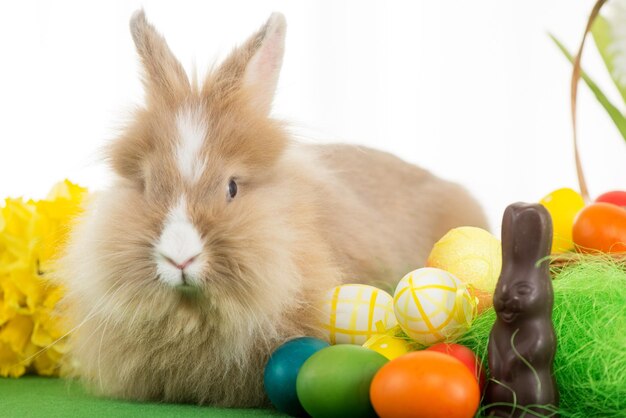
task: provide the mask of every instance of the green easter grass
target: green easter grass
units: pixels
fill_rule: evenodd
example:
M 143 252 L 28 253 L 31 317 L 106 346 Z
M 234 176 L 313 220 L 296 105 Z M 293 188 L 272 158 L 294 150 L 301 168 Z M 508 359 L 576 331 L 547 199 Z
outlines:
M 228 409 L 187 405 L 131 402 L 98 398 L 87 394 L 78 383 L 56 378 L 49 378 L 30 376 L 26 376 L 18 379 L 0 378 L 0 418 L 57 418 L 78 417 L 101 418 L 107 417 L 124 418 L 148 417 L 152 418 L 167 417 L 201 417 L 205 418 L 218 417 L 282 417 L 286 416 L 275 411 L 256 409 Z
M 557 351 L 554 364 L 554 372 L 560 393 L 560 404 L 559 413 L 562 418 L 593 418 L 626 417 L 626 262 L 615 260 L 607 256 L 588 256 L 556 273 L 553 282 L 554 296 L 553 322 L 557 337 Z M 470 329 L 459 342 L 470 347 L 486 361 L 489 332 L 495 320 L 494 309 L 489 309 L 477 318 Z
M 606 257 L 590 257 L 559 272 L 554 279 L 555 303 L 553 319 L 558 340 L 558 346 L 554 369 L 561 396 L 559 412 L 562 418 L 593 418 L 626 417 L 626 279 L 626 262 L 616 262 Z M 187 405 L 130 402 L 98 398 L 87 394 L 78 383 L 61 379 L 28 376 L 18 379 L 0 378 L 0 418 L 5 418 L 126 417 L 273 417 L 286 416 L 272 410 L 248 409 L 225 409 Z M 478 317 L 469 331 L 459 341 L 474 350 L 485 360 L 488 335 L 495 319 L 494 311 L 490 309 Z M 482 408 L 476 415 L 483 413 Z

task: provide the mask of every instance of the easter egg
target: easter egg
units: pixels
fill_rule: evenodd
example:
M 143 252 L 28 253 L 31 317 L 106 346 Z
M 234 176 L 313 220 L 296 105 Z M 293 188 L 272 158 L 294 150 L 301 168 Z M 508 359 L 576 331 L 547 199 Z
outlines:
M 315 338 L 307 337 L 302 337 L 286 342 L 273 352 L 265 368 L 264 375 L 264 387 L 267 395 L 273 405 L 280 411 L 293 416 L 306 416 L 306 413 L 302 407 L 298 399 L 296 389 L 296 381 L 298 373 L 301 367 L 308 358 L 318 351 L 330 345 L 326 342 Z
M 375 417 L 375 413 L 370 401 L 369 392 L 371 382 L 377 372 L 388 360 L 382 355 L 376 352 L 360 346 L 344 344 L 325 348 L 316 353 L 307 360 L 301 368 L 297 378 L 297 392 L 299 400 L 304 408 L 313 418 Z
M 626 191 L 610 191 L 598 196 L 595 200 L 596 203 L 608 203 L 625 208 L 626 208 Z
M 472 418 L 478 409 L 480 398 L 480 391 L 476 378 L 463 363 L 449 355 L 431 351 L 420 351 L 407 354 L 391 361 L 382 367 L 373 379 L 370 390 L 371 401 L 376 412 L 382 418 L 404 417 L 409 418 Z
M 442 269 L 451 273 L 468 286 L 471 294 L 479 300 L 478 307 L 480 311 L 492 306 L 493 293 L 501 270 L 502 257 L 500 241 L 490 233 L 480 228 L 466 226 L 453 229 L 444 235 L 434 246 L 426 262 L 426 266 Z
M 363 347 L 368 348 L 381 354 L 390 360 L 394 359 L 411 351 L 410 343 L 406 339 L 390 335 L 386 335 L 374 335 L 363 344 Z
M 322 306 L 322 327 L 327 333 L 327 337 L 331 344 L 356 344 L 361 345 L 374 334 L 383 333 L 397 325 L 393 310 L 393 298 L 386 292 L 373 286 L 358 284 L 347 284 L 333 288 L 327 293 Z
M 445 340 L 453 339 L 468 328 L 475 313 L 475 302 L 462 282 L 452 274 L 439 269 L 427 267 L 416 270 L 407 274 L 397 285 L 394 296 L 394 309 L 398 323 L 407 335 L 420 344 L 428 345 Z
M 478 381 L 481 393 L 483 391 L 486 381 L 486 373 L 481 361 L 477 357 L 472 350 L 465 346 L 459 344 L 449 343 L 439 343 L 425 349 L 425 350 L 440 352 L 451 356 L 455 358 L 465 365 L 475 377 Z
M 562 188 L 552 192 L 539 201 L 548 211 L 552 217 L 553 229 L 552 253 L 560 253 L 569 251 L 574 249 L 572 233 L 572 229 L 576 216 L 585 205 L 585 203 L 581 195 L 575 191 L 569 188 Z
M 618 206 L 607 203 L 594 203 L 584 208 L 578 215 L 573 228 L 573 239 L 579 250 L 583 252 L 590 252 L 599 251 L 609 253 L 626 252 L 626 210 Z

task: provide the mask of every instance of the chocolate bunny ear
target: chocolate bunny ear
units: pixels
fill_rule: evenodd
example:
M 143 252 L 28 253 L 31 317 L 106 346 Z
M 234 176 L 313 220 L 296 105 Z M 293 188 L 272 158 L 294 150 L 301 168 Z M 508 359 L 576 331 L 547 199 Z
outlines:
M 549 213 L 542 205 L 518 202 L 508 206 L 503 216 L 502 235 L 503 263 L 527 264 L 531 266 L 544 257 L 550 255 L 552 239 L 552 221 Z

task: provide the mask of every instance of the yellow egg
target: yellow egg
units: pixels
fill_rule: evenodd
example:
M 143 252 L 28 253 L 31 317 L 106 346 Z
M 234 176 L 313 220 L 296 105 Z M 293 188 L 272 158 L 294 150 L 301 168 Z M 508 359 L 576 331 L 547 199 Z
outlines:
M 378 335 L 374 335 L 363 344 L 363 347 L 368 348 L 381 354 L 390 360 L 392 360 L 411 351 L 410 343 L 405 339 L 390 335 L 380 334 Z
M 327 293 L 322 306 L 323 317 L 322 327 L 327 333 L 327 337 L 331 344 L 355 344 L 362 345 L 371 337 L 376 334 L 383 333 L 397 325 L 393 309 L 393 298 L 386 292 L 373 286 L 358 284 L 346 284 L 332 289 Z
M 572 189 L 566 188 L 561 188 L 545 196 L 540 202 L 548 211 L 552 217 L 553 229 L 552 253 L 555 254 L 569 251 L 574 249 L 574 246 L 572 234 L 574 222 L 577 214 L 584 208 L 585 204 L 581 195 Z
M 494 290 L 501 271 L 502 258 L 500 241 L 490 233 L 480 228 L 472 227 L 460 227 L 451 230 L 435 244 L 426 262 L 427 266 L 441 269 L 447 271 L 466 284 L 472 295 L 478 299 L 478 309 L 482 311 L 492 305 L 492 299 Z
M 440 269 L 427 267 L 416 270 L 408 274 L 398 283 L 394 295 L 394 309 L 398 323 L 407 335 L 420 344 L 429 345 L 442 341 L 452 340 L 468 328 L 476 312 L 476 307 L 474 299 L 461 281 L 451 274 Z

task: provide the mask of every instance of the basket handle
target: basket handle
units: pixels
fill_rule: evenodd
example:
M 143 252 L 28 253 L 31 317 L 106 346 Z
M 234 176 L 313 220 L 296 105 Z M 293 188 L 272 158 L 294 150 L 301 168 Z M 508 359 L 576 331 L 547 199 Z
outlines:
M 583 170 L 578 147 L 577 130 L 577 100 L 578 84 L 581 74 L 581 59 L 583 50 L 587 36 L 600 10 L 607 0 L 597 0 L 589 17 L 585 31 L 577 53 L 574 59 L 571 81 L 571 114 L 573 133 L 573 141 L 575 161 L 579 186 L 581 195 L 587 204 L 591 201 Z

